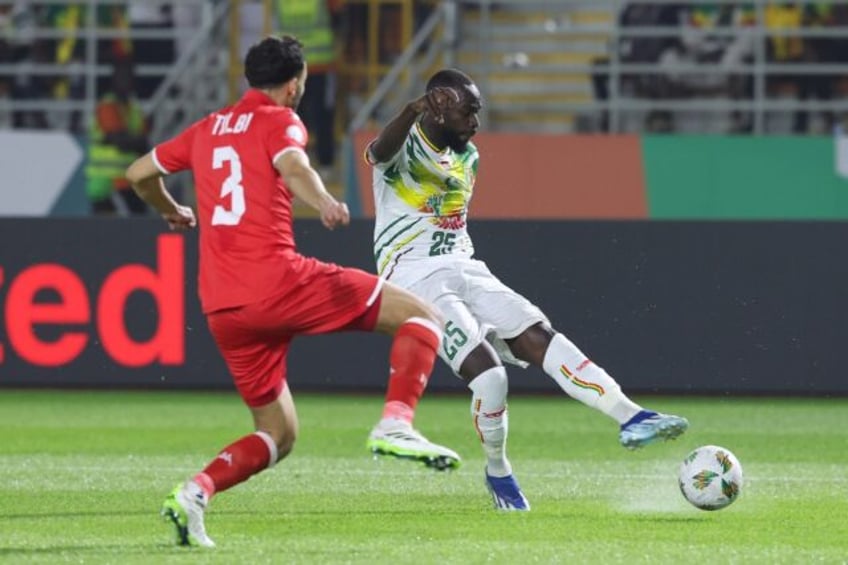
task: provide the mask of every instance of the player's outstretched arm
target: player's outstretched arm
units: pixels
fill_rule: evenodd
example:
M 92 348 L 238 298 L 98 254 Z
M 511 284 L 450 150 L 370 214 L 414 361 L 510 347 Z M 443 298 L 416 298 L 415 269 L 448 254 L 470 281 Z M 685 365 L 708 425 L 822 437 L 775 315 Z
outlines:
M 369 148 L 371 158 L 378 163 L 389 161 L 401 148 L 412 126 L 421 114 L 430 113 L 439 124 L 444 122 L 443 112 L 459 101 L 459 94 L 451 87 L 435 87 L 417 99 L 406 104 L 398 115 L 388 122 Z
M 126 177 L 138 196 L 157 211 L 168 224 L 171 229 L 187 229 L 196 226 L 196 219 L 191 208 L 177 203 L 165 187 L 160 170 L 156 166 L 152 154 L 148 153 L 132 163 L 126 172 Z
M 294 194 L 320 213 L 322 224 L 330 230 L 340 225 L 349 225 L 349 213 L 347 205 L 336 200 L 326 189 L 323 182 L 318 174 L 311 166 L 308 158 L 304 152 L 298 151 L 285 151 L 274 163 L 285 184 Z

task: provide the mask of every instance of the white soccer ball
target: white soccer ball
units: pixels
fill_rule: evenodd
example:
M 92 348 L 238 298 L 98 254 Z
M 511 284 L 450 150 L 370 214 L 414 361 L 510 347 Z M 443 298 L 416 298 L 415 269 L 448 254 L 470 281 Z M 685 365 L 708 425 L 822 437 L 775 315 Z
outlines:
M 686 500 L 699 509 L 708 510 L 719 510 L 731 504 L 739 497 L 743 484 L 743 473 L 741 465 L 732 452 L 725 448 L 712 445 L 705 445 L 697 448 L 686 456 L 680 466 L 678 476 L 679 487 Z

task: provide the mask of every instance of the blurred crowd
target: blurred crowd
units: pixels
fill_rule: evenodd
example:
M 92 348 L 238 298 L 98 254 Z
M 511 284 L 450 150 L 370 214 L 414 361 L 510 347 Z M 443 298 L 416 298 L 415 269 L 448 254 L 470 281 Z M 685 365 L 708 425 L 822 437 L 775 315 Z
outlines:
M 18 1 L 0 5 L 0 64 L 11 65 L 14 70 L 0 73 L 0 98 L 13 102 L 0 120 L 0 127 L 43 129 L 66 129 L 75 133 L 86 133 L 88 125 L 81 122 L 82 112 L 76 111 L 15 110 L 13 101 L 54 100 L 80 101 L 86 97 L 84 64 L 88 60 L 86 30 L 91 16 L 86 2 L 63 4 L 46 2 Z M 97 39 L 95 50 L 96 63 L 108 65 L 168 64 L 174 61 L 178 39 L 142 39 L 130 40 L 131 30 L 152 29 L 167 29 L 196 26 L 196 10 L 180 9 L 179 4 L 137 1 L 124 4 L 98 4 L 93 16 L 97 29 L 109 31 L 110 37 Z M 134 96 L 148 98 L 162 80 L 161 76 L 144 75 L 134 81 Z M 97 98 L 111 88 L 110 77 L 102 75 L 95 83 Z M 34 69 L 31 64 L 54 65 L 52 73 L 50 68 Z
M 618 45 L 619 59 L 624 64 L 656 64 L 669 70 L 656 72 L 624 72 L 618 89 L 622 96 L 647 99 L 714 99 L 754 100 L 754 71 L 729 71 L 732 66 L 749 65 L 757 59 L 757 50 L 761 48 L 765 63 L 788 66 L 779 72 L 766 72 L 763 84 L 766 100 L 816 100 L 827 101 L 848 96 L 848 77 L 837 72 L 812 73 L 806 63 L 832 64 L 848 62 L 848 37 L 826 36 L 827 29 L 848 26 L 848 4 L 792 2 L 770 2 L 760 8 L 766 33 L 765 43 L 759 45 L 756 34 L 744 32 L 757 24 L 759 10 L 751 3 L 630 3 L 619 13 L 619 24 L 624 33 Z M 641 130 L 662 131 L 749 133 L 753 128 L 751 112 L 712 113 L 679 111 L 653 111 L 644 116 Z M 828 133 L 839 117 L 828 111 L 812 112 L 800 111 L 766 113 L 766 133 Z M 598 72 L 593 79 L 596 98 L 606 99 L 610 93 L 606 76 Z M 627 37 L 626 31 L 640 27 L 665 28 L 669 32 L 648 37 Z M 793 35 L 792 31 L 821 30 L 825 34 L 813 36 Z M 699 65 L 699 72 L 681 71 L 687 65 Z
M 141 110 L 202 23 L 198 2 L 146 0 L 96 4 L 92 14 L 88 2 L 44 2 L 22 0 L 0 4 L 0 128 L 60 129 L 89 138 L 86 173 L 89 198 L 95 213 L 146 212 L 122 180 L 123 167 L 149 148 L 150 117 Z M 625 131 L 751 133 L 755 127 L 750 109 L 722 111 L 721 101 L 830 101 L 848 98 L 848 73 L 811 73 L 808 63 L 841 64 L 848 62 L 848 37 L 827 34 L 827 29 L 848 28 L 848 3 L 822 2 L 715 3 L 707 2 L 626 2 L 617 14 L 620 35 L 614 46 L 620 63 L 617 88 L 619 98 L 674 101 L 703 100 L 718 102 L 710 112 L 681 109 L 670 104 L 663 110 L 623 112 L 632 123 L 618 126 Z M 311 133 L 310 153 L 323 177 L 331 182 L 338 177 L 336 147 L 352 117 L 406 46 L 403 40 L 416 30 L 439 3 L 434 0 L 417 0 L 409 6 L 400 3 L 359 0 L 243 0 L 238 15 L 241 54 L 266 31 L 292 33 L 305 41 L 311 72 L 300 113 Z M 826 109 L 765 112 L 765 133 L 827 133 L 844 117 Z M 592 81 L 594 96 L 601 101 L 610 99 L 609 58 L 600 60 Z M 91 58 L 112 69 L 92 82 L 86 67 Z M 99 36 L 93 46 L 86 40 L 90 21 L 106 33 Z M 85 123 L 84 102 L 93 98 L 97 106 L 89 123 Z M 756 61 L 774 65 L 758 83 Z M 47 110 L 31 104 L 39 100 L 66 101 Z M 766 33 L 764 42 L 753 30 L 761 17 Z M 627 65 L 651 64 L 653 69 L 626 69 Z M 606 113 L 596 129 L 609 130 Z M 794 33 L 803 30 L 819 30 L 813 37 Z M 160 38 L 138 32 L 161 30 Z M 642 28 L 652 32 L 627 35 Z M 269 24 L 268 5 L 274 12 Z M 48 65 L 37 70 L 32 64 Z
M 147 0 L 96 4 L 93 15 L 87 2 L 44 2 L 21 0 L 0 4 L 0 128 L 65 130 L 89 139 L 86 172 L 88 195 L 94 213 L 143 213 L 147 212 L 123 180 L 123 170 L 137 155 L 149 150 L 151 118 L 142 111 L 142 104 L 151 97 L 200 25 L 201 11 L 198 2 Z M 238 20 L 240 56 L 267 31 L 294 34 L 305 43 L 311 71 L 299 112 L 310 131 L 310 153 L 323 177 L 331 183 L 337 176 L 336 146 L 347 122 L 362 104 L 368 91 L 374 88 L 379 76 L 371 71 L 378 66 L 385 70 L 403 50 L 401 4 L 388 2 L 379 4 L 377 41 L 368 41 L 373 20 L 368 2 L 333 0 L 244 0 L 230 17 Z M 89 82 L 91 53 L 87 38 L 92 20 L 99 34 L 93 54 L 98 65 L 112 67 L 108 73 L 100 73 L 92 86 Z M 419 24 L 435 4 L 430 1 L 415 2 L 415 22 Z M 96 107 L 90 123 L 85 123 L 84 101 L 96 99 Z M 339 73 L 338 58 L 342 58 L 353 72 Z M 141 30 L 162 30 L 158 37 L 135 33 Z M 68 102 L 49 105 L 33 105 L 33 101 Z M 157 64 L 162 71 L 150 70 Z
M 89 139 L 86 166 L 87 191 L 93 213 L 147 213 L 143 205 L 128 188 L 122 174 L 127 164 L 150 148 L 149 132 L 152 120 L 142 110 L 142 103 L 151 97 L 198 28 L 201 10 L 197 2 L 136 1 L 117 4 L 98 3 L 92 15 L 86 2 L 67 3 L 19 1 L 0 5 L 0 66 L 4 67 L 0 72 L 0 128 L 65 130 Z M 365 4 L 347 4 L 331 0 L 272 0 L 270 21 L 266 12 L 268 4 L 255 0 L 241 3 L 239 12 L 230 16 L 238 19 L 242 53 L 266 31 L 296 34 L 307 46 L 310 65 L 307 93 L 299 110 L 311 133 L 311 152 L 325 178 L 334 177 L 338 88 L 336 58 L 340 43 L 346 56 L 358 64 L 365 64 L 367 55 L 366 27 L 356 27 L 366 21 Z M 87 84 L 92 56 L 87 38 L 92 17 L 99 36 L 93 54 L 98 65 L 112 67 L 108 73 L 101 73 L 92 84 Z M 386 27 L 388 48 L 400 51 L 399 24 Z M 97 104 L 90 123 L 84 123 L 84 100 L 94 98 Z M 33 101 L 63 101 L 69 104 L 36 107 Z M 139 31 L 162 30 L 158 37 L 135 33 Z M 364 84 L 351 84 L 347 89 L 368 87 Z M 161 72 L 149 70 L 160 64 Z M 148 72 L 137 72 L 145 64 Z
M 170 38 L 130 39 L 133 29 L 173 29 L 180 14 L 184 16 L 183 25 L 193 25 L 191 12 L 175 10 L 171 3 L 132 2 L 125 4 L 98 4 L 92 12 L 87 3 L 58 3 L 21 1 L 0 6 L 0 63 L 14 70 L 0 73 L 0 97 L 7 101 L 1 127 L 62 130 L 87 137 L 85 173 L 87 194 L 92 212 L 97 214 L 146 213 L 146 207 L 131 190 L 124 176 L 124 169 L 138 156 L 149 150 L 148 134 L 150 125 L 142 110 L 139 100 L 150 96 L 164 77 L 160 74 L 136 76 L 136 65 L 141 64 L 171 64 L 175 59 L 176 43 L 173 33 Z M 92 82 L 88 82 L 87 64 L 93 58 L 96 64 L 111 67 L 110 72 L 97 75 Z M 87 36 L 92 20 L 98 31 L 108 31 L 89 46 Z M 84 100 L 95 98 L 95 109 L 90 121 L 85 123 Z M 50 100 L 67 103 L 47 107 L 26 105 L 42 100 Z

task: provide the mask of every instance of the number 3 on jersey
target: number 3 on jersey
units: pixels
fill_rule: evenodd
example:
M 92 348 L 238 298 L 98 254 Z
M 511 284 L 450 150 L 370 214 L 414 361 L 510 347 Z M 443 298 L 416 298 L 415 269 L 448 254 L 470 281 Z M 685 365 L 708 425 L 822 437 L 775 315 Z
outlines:
M 246 209 L 243 185 L 241 183 L 243 177 L 241 161 L 238 154 L 232 146 L 224 146 L 213 149 L 213 169 L 221 169 L 228 161 L 230 173 L 221 186 L 220 196 L 222 200 L 230 195 L 230 209 L 226 208 L 220 204 L 215 206 L 211 221 L 212 225 L 224 225 L 231 226 L 238 225 Z

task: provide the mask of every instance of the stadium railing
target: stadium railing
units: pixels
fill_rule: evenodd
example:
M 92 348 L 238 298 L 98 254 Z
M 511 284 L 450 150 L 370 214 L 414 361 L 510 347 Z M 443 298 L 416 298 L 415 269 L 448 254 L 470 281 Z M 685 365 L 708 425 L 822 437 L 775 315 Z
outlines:
M 792 2 L 796 13 L 773 14 L 779 3 L 758 0 L 742 3 L 723 0 L 695 5 L 665 1 L 644 2 L 565 0 L 454 0 L 443 2 L 432 17 L 435 25 L 424 25 L 351 121 L 351 130 L 375 120 L 379 121 L 396 108 L 392 104 L 401 94 L 420 89 L 434 60 L 459 65 L 476 79 L 485 96 L 484 121 L 489 129 L 570 132 L 684 131 L 690 133 L 825 133 L 848 109 L 848 49 L 838 47 L 848 44 L 848 5 L 843 2 Z M 674 21 L 626 20 L 636 9 L 679 10 Z M 665 43 L 665 48 L 642 60 L 628 51 L 645 41 Z M 790 124 L 799 115 L 827 114 L 824 126 L 797 128 Z M 779 42 L 791 42 L 803 48 L 799 56 L 782 60 L 773 52 Z M 811 21 L 807 10 L 826 10 L 828 19 Z M 415 80 L 402 84 L 399 78 L 411 69 L 420 71 Z M 693 10 L 705 6 L 716 14 L 712 21 Z M 815 50 L 829 41 L 832 47 L 826 58 Z
M 192 25 L 135 26 L 129 19 L 130 0 L 54 0 L 44 3 L 17 2 L 0 0 L 0 5 L 4 18 L 0 30 L 0 81 L 5 87 L 5 96 L 0 95 L 0 115 L 28 113 L 45 116 L 38 128 L 67 129 L 72 115 L 81 116 L 70 129 L 86 133 L 101 89 L 113 71 L 110 55 L 104 53 L 104 42 L 126 40 L 135 47 L 129 57 L 135 61 L 134 70 L 137 83 L 144 82 L 155 86 L 137 97 L 145 114 L 155 117 L 151 136 L 155 141 L 161 139 L 189 120 L 226 101 L 228 96 L 226 76 L 229 37 L 228 18 L 232 3 L 219 0 L 181 0 L 178 8 L 193 12 Z M 153 63 L 145 61 L 145 49 L 151 45 L 167 45 L 174 59 Z M 121 11 L 120 21 L 103 22 L 100 11 L 114 8 Z M 77 85 L 71 93 L 57 94 L 56 84 L 63 81 Z M 60 12 L 71 8 L 78 10 L 72 18 Z M 35 85 L 23 91 L 15 87 L 21 84 Z M 147 47 L 137 48 L 141 41 Z

